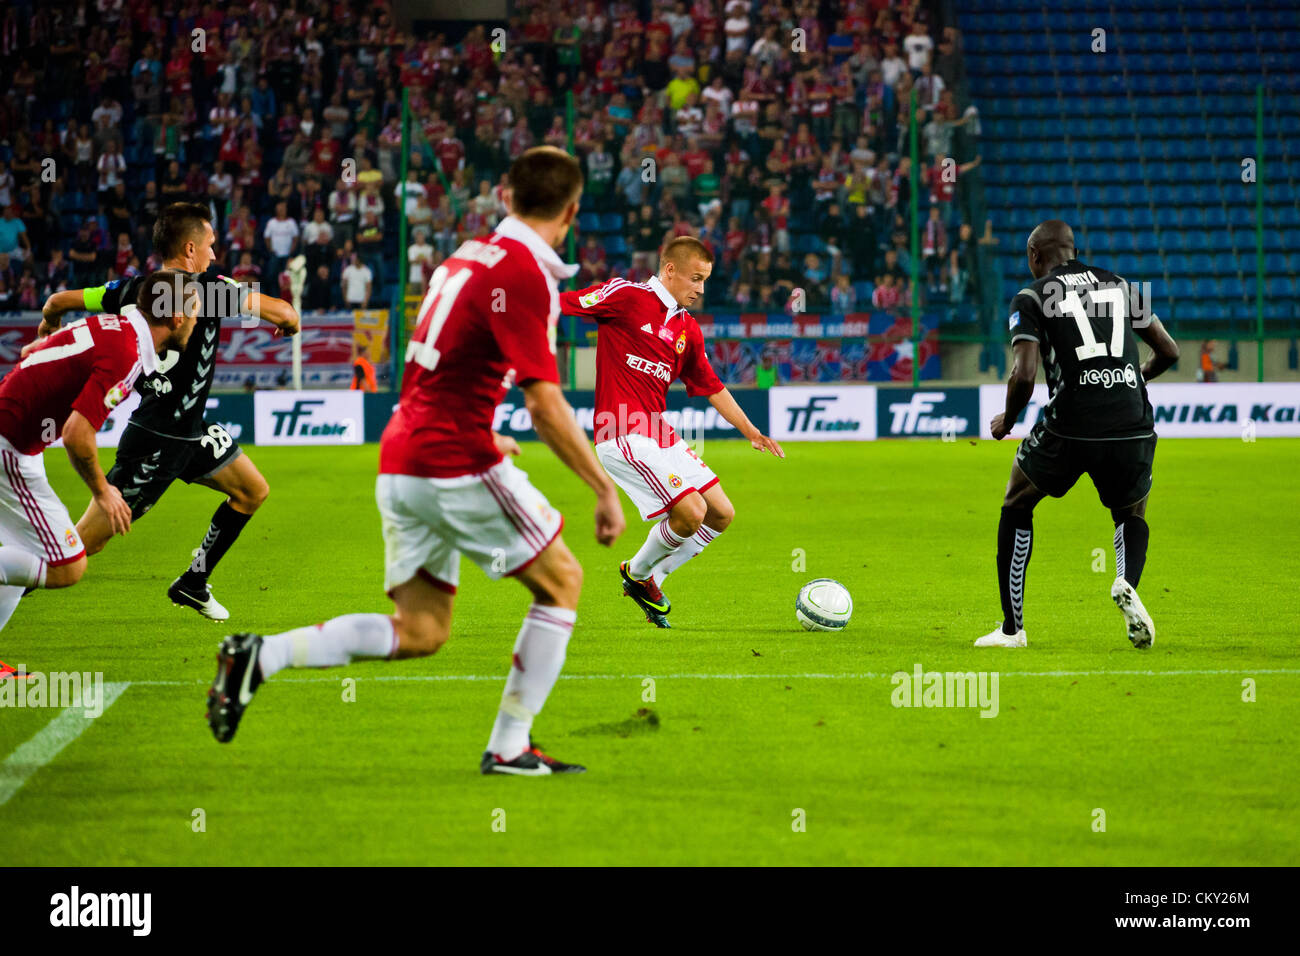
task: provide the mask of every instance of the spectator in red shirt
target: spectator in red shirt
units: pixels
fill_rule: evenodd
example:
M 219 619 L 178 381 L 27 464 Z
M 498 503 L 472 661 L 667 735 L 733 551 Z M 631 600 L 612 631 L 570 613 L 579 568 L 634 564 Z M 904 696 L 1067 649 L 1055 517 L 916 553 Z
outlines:
M 877 278 L 876 285 L 872 295 L 872 306 L 879 310 L 888 311 L 896 308 L 902 303 L 902 297 L 894 276 L 889 274 L 885 274 Z
M 941 209 L 937 206 L 930 206 L 929 217 L 922 229 L 921 242 L 921 250 L 931 288 L 937 287 L 941 293 L 946 293 L 947 289 L 943 265 L 948 253 L 947 231 L 941 218 Z
M 338 142 L 329 136 L 327 127 L 318 127 L 315 131 L 316 137 L 312 145 L 312 167 L 320 177 L 332 179 L 337 177 L 340 167 L 340 148 Z
M 784 253 L 789 251 L 788 217 L 790 210 L 789 198 L 782 194 L 784 187 L 778 184 L 769 185 L 769 196 L 762 201 L 762 206 L 769 216 L 772 229 L 773 244 L 778 252 Z
M 165 76 L 168 87 L 172 96 L 182 96 L 190 92 L 192 88 L 192 83 L 190 71 L 190 58 L 188 47 L 182 42 L 178 42 L 174 48 L 172 56 L 165 67 Z
M 813 134 L 823 150 L 829 148 L 832 127 L 831 121 L 835 91 L 833 85 L 821 69 L 815 68 L 813 72 L 813 81 L 808 92 Z
M 978 156 L 971 162 L 958 165 L 955 160 L 943 155 L 936 155 L 934 164 L 926 173 L 926 181 L 930 189 L 931 203 L 939 206 L 941 219 L 946 223 L 951 221 L 952 204 L 956 194 L 956 185 L 959 177 L 980 164 L 982 157 Z
M 240 255 L 240 262 L 233 270 L 232 278 L 242 283 L 260 282 L 261 270 L 253 261 L 251 251 L 242 251 Z
M 699 140 L 693 137 L 688 140 L 688 148 L 680 156 L 680 160 L 685 167 L 692 181 L 701 174 L 710 160 L 709 152 L 701 148 Z
M 724 265 L 729 268 L 736 264 L 747 247 L 748 241 L 748 235 L 739 217 L 731 216 L 725 237 L 722 259 Z
M 464 168 L 465 160 L 465 148 L 463 144 L 455 135 L 449 133 L 439 140 L 435 151 L 443 170 L 444 174 L 448 179 L 452 178 L 456 171 Z
M 606 258 L 606 251 L 595 234 L 588 234 L 580 253 L 580 268 L 577 278 L 577 285 L 583 287 L 604 281 L 609 275 L 609 268 Z

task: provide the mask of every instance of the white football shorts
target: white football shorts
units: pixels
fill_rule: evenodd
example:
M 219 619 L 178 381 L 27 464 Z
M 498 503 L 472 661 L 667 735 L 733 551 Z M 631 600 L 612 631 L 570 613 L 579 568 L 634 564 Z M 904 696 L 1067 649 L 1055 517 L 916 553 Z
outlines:
M 596 444 L 597 457 L 609 475 L 634 503 L 644 520 L 651 520 L 666 514 L 678 501 L 693 491 L 704 492 L 720 480 L 682 439 L 666 450 L 649 437 L 633 433 Z
M 85 555 L 84 547 L 68 511 L 49 485 L 46 475 L 43 455 L 22 455 L 5 439 L 0 437 L 0 543 L 23 548 L 54 566 L 70 564 Z
M 418 575 L 454 595 L 458 582 L 461 553 L 471 558 L 492 580 L 515 574 L 528 565 L 560 534 L 564 518 L 528 480 L 526 474 L 506 459 L 481 473 L 447 479 L 381 474 L 376 483 L 376 500 L 381 514 L 385 553 L 385 590 L 389 592 Z

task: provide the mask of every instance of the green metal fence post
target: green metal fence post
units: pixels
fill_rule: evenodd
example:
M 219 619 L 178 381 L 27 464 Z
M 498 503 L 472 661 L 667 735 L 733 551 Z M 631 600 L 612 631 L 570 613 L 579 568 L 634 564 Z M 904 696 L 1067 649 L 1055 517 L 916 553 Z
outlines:
M 577 323 L 575 319 L 569 323 L 568 374 L 568 388 L 576 388 L 576 339 Z M 574 107 L 573 92 L 570 88 L 566 93 L 566 114 L 567 150 L 572 156 L 574 153 Z M 571 263 L 576 260 L 576 237 L 574 228 L 570 228 L 567 239 L 567 261 Z M 569 289 L 575 288 L 575 279 L 571 278 L 567 282 Z
M 919 158 L 917 116 L 917 94 L 914 86 L 910 92 L 910 114 L 909 129 L 911 166 L 910 175 L 911 254 L 910 268 L 912 289 L 911 309 L 913 352 L 913 388 L 918 387 L 920 378 L 920 348 L 919 259 L 920 249 L 918 211 L 919 173 Z
M 390 348 L 391 380 L 394 391 L 400 392 L 404 368 L 405 340 L 405 289 L 408 278 L 405 260 L 406 250 L 405 184 L 407 176 L 410 142 L 409 90 L 403 86 L 402 93 L 402 145 L 399 180 L 404 192 L 399 202 L 398 281 L 390 314 Z
M 1255 183 L 1256 207 L 1256 303 L 1257 371 L 1257 382 L 1264 382 L 1264 312 L 1263 301 L 1265 268 L 1264 263 L 1264 233 L 1263 228 L 1264 193 L 1263 162 L 1264 140 L 1263 130 L 1264 122 L 1264 87 L 1260 83 L 1256 88 L 1256 179 Z

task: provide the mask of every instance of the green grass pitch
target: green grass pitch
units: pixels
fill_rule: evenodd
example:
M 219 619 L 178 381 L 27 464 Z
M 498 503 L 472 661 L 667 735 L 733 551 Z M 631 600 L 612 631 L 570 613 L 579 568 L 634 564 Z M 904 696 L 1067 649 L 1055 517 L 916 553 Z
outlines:
M 999 617 L 994 560 L 997 514 L 1013 451 L 1012 443 L 915 441 L 790 445 L 782 462 L 730 441 L 702 448 L 739 511 L 731 530 L 667 581 L 674 630 L 655 631 L 620 593 L 616 562 L 636 550 L 647 528 L 627 505 L 629 531 L 611 551 L 594 544 L 591 495 L 540 445 L 526 445 L 518 463 L 568 518 L 565 534 L 587 574 L 566 668 L 534 733 L 557 756 L 589 765 L 587 775 L 541 779 L 482 777 L 477 773 L 527 595 L 515 582 L 493 583 L 465 564 L 451 642 L 432 659 L 280 674 L 260 690 L 232 744 L 215 744 L 202 716 L 216 643 L 229 630 L 273 632 L 355 611 L 385 611 L 379 524 L 372 494 L 377 448 L 251 448 L 273 492 L 214 578 L 216 595 L 233 610 L 229 625 L 214 625 L 168 603 L 164 591 L 202 537 L 218 495 L 178 484 L 127 538 L 114 540 L 75 589 L 30 596 L 0 638 L 0 659 L 33 671 L 102 671 L 107 681 L 131 683 L 111 707 L 0 806 L 12 864 L 902 864 L 1293 865 L 1300 856 L 1297 806 L 1300 602 L 1294 465 L 1300 441 L 1161 441 L 1150 508 L 1151 548 L 1141 591 L 1158 629 L 1154 649 L 1132 649 L 1107 589 L 1113 577 L 1112 526 L 1086 477 L 1067 499 L 1040 505 L 1027 587 L 1027 650 L 973 649 Z M 925 671 L 999 671 L 999 715 L 988 720 L 971 708 L 895 708 L 891 673 Z M 836 577 L 853 592 L 856 614 L 842 634 L 803 633 L 792 612 L 798 586 L 815 577 Z M 56 710 L 0 709 L 0 762 L 52 721 Z M 87 499 L 61 452 L 49 453 L 48 473 L 75 517 Z

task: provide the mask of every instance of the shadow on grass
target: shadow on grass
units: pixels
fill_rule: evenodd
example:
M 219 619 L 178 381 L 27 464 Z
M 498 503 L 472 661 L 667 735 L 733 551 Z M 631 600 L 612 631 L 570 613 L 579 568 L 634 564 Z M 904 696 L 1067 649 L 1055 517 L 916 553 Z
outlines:
M 572 731 L 573 735 L 582 736 L 612 735 L 625 738 L 630 736 L 654 732 L 659 729 L 659 718 L 652 709 L 642 707 L 634 715 L 626 720 L 592 725 Z

